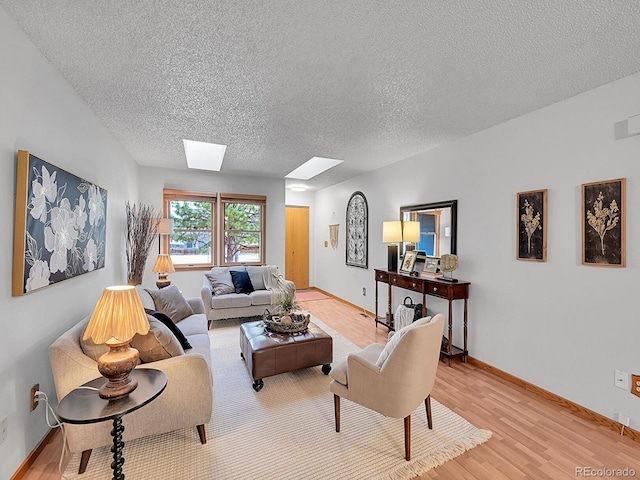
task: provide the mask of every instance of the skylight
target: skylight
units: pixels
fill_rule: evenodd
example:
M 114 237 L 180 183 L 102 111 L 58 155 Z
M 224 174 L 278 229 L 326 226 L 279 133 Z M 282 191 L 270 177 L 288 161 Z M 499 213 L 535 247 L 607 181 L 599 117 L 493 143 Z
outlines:
M 184 146 L 187 163 L 189 168 L 214 171 L 220 171 L 223 159 L 227 146 L 225 145 L 196 141 L 183 139 Z
M 294 179 L 307 180 L 339 164 L 344 161 L 341 160 L 319 157 L 314 157 L 309 160 L 285 176 L 285 178 L 290 178 Z

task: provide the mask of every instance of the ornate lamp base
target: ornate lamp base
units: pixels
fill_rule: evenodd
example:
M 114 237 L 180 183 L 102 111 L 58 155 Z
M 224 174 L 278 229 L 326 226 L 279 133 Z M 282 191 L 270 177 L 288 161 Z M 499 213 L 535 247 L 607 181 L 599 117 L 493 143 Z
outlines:
M 108 381 L 99 389 L 99 397 L 106 399 L 113 400 L 127 396 L 131 392 L 136 388 L 138 384 L 137 380 L 129 375 L 131 371 L 135 368 L 139 358 L 139 351 L 131 347 L 127 344 L 114 345 L 110 345 L 110 351 L 101 356 L 98 361 L 98 370 Z
M 160 289 L 170 285 L 171 281 L 167 278 L 167 274 L 159 274 L 159 277 L 156 283 L 156 286 Z

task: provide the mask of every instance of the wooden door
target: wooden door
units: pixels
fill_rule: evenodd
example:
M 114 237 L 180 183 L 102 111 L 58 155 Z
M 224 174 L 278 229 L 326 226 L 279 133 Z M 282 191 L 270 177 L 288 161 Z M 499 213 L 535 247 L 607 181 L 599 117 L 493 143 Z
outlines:
M 298 290 L 309 288 L 309 207 L 286 207 L 286 229 L 285 248 L 286 252 L 285 263 L 285 278 L 294 282 Z

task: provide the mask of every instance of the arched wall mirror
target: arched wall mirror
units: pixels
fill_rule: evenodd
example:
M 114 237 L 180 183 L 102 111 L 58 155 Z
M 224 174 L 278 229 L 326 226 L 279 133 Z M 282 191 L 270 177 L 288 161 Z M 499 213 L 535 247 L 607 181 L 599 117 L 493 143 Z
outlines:
M 404 206 L 400 208 L 400 218 L 402 222 L 409 221 L 417 221 L 420 225 L 420 240 L 414 243 L 410 242 L 403 242 L 400 253 L 403 257 L 406 250 L 416 250 L 424 253 L 426 257 L 440 257 L 444 254 L 457 254 L 456 242 L 457 236 L 457 200 L 452 200 L 416 205 Z

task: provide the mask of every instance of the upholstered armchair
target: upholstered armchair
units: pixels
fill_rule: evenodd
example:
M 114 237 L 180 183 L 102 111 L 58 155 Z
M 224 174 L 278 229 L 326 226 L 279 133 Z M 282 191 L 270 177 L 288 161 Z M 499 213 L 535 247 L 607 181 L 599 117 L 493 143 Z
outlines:
M 354 354 L 349 354 L 347 360 L 334 367 L 330 374 L 333 379 L 329 388 L 334 394 L 335 420 L 336 432 L 340 432 L 340 396 L 389 417 L 404 419 L 405 446 L 405 459 L 410 461 L 410 426 L 411 414 L 424 400 L 428 426 L 432 430 L 430 394 L 434 384 L 439 358 L 444 325 L 444 315 L 438 314 L 432 318 L 425 317 L 396 332 L 385 346 L 378 344 L 373 344 Z

